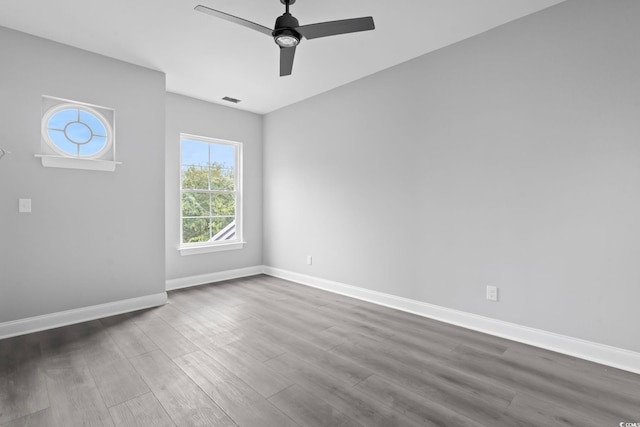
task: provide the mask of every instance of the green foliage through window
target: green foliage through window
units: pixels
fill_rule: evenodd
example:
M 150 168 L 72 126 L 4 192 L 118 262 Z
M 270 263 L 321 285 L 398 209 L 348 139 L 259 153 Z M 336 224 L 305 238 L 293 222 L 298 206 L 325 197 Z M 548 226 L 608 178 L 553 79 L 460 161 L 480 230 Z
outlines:
M 236 220 L 238 200 L 236 169 L 238 152 L 236 146 L 227 144 L 220 144 L 189 139 L 182 139 L 181 144 L 182 159 L 181 172 L 181 195 L 182 243 L 193 243 L 225 241 L 237 239 Z

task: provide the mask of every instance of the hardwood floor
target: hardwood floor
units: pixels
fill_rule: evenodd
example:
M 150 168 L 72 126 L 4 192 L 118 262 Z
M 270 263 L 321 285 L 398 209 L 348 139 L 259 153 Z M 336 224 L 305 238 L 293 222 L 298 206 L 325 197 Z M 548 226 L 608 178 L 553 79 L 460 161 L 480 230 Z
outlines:
M 170 292 L 168 305 L 0 341 L 0 426 L 246 426 L 269 427 L 308 426 L 433 426 L 454 427 L 538 426 L 613 427 L 625 423 L 640 423 L 640 376 L 607 367 L 266 276 L 254 277 Z

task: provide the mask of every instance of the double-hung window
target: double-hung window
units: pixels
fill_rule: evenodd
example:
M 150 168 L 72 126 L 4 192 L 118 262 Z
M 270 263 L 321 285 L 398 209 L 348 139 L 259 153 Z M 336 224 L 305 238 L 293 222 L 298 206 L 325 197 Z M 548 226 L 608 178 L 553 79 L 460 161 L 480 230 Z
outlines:
M 242 147 L 241 143 L 185 134 L 181 134 L 181 239 L 180 250 L 183 255 L 230 249 L 238 249 L 242 247 L 242 187 L 241 183 Z

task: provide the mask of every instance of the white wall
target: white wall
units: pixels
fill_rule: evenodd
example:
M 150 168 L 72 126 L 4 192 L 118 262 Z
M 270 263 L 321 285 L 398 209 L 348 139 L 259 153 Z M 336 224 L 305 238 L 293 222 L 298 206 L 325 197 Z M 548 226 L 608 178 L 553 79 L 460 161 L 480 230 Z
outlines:
M 215 273 L 223 271 L 262 265 L 262 116 L 170 93 L 167 95 L 166 114 L 166 172 L 165 177 L 166 199 L 166 248 L 166 277 L 168 281 Z M 185 256 L 181 256 L 177 248 L 180 241 L 180 196 L 179 192 L 180 174 L 180 133 L 185 133 L 235 141 L 243 143 L 243 187 L 244 205 L 243 232 L 246 243 L 242 249 L 229 251 Z
M 315 276 L 626 349 L 640 351 L 638 304 L 640 300 L 640 95 L 640 1 L 571 0 L 557 6 L 265 116 L 264 257 L 265 265 Z M 494 304 L 483 299 L 486 284 L 500 287 L 500 302 Z M 305 265 L 306 254 L 314 255 L 313 266 Z
M 0 146 L 13 153 L 0 160 L 0 323 L 51 313 L 164 292 L 164 149 L 165 82 L 163 74 L 0 27 L 0 51 L 2 55 L 0 70 Z M 117 159 L 123 163 L 113 172 L 105 172 L 44 168 L 34 156 L 40 149 L 41 97 L 45 94 L 115 108 Z M 18 198 L 32 198 L 34 211 L 30 214 L 18 214 Z

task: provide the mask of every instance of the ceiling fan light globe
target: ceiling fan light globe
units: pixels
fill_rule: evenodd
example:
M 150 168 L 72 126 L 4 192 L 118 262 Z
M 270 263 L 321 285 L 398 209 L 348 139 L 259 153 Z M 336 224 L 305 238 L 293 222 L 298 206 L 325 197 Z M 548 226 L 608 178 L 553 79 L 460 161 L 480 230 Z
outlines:
M 292 35 L 287 34 L 283 34 L 283 35 L 278 36 L 275 38 L 275 42 L 280 46 L 284 48 L 288 48 L 297 46 L 298 45 L 300 40 L 299 39 Z

